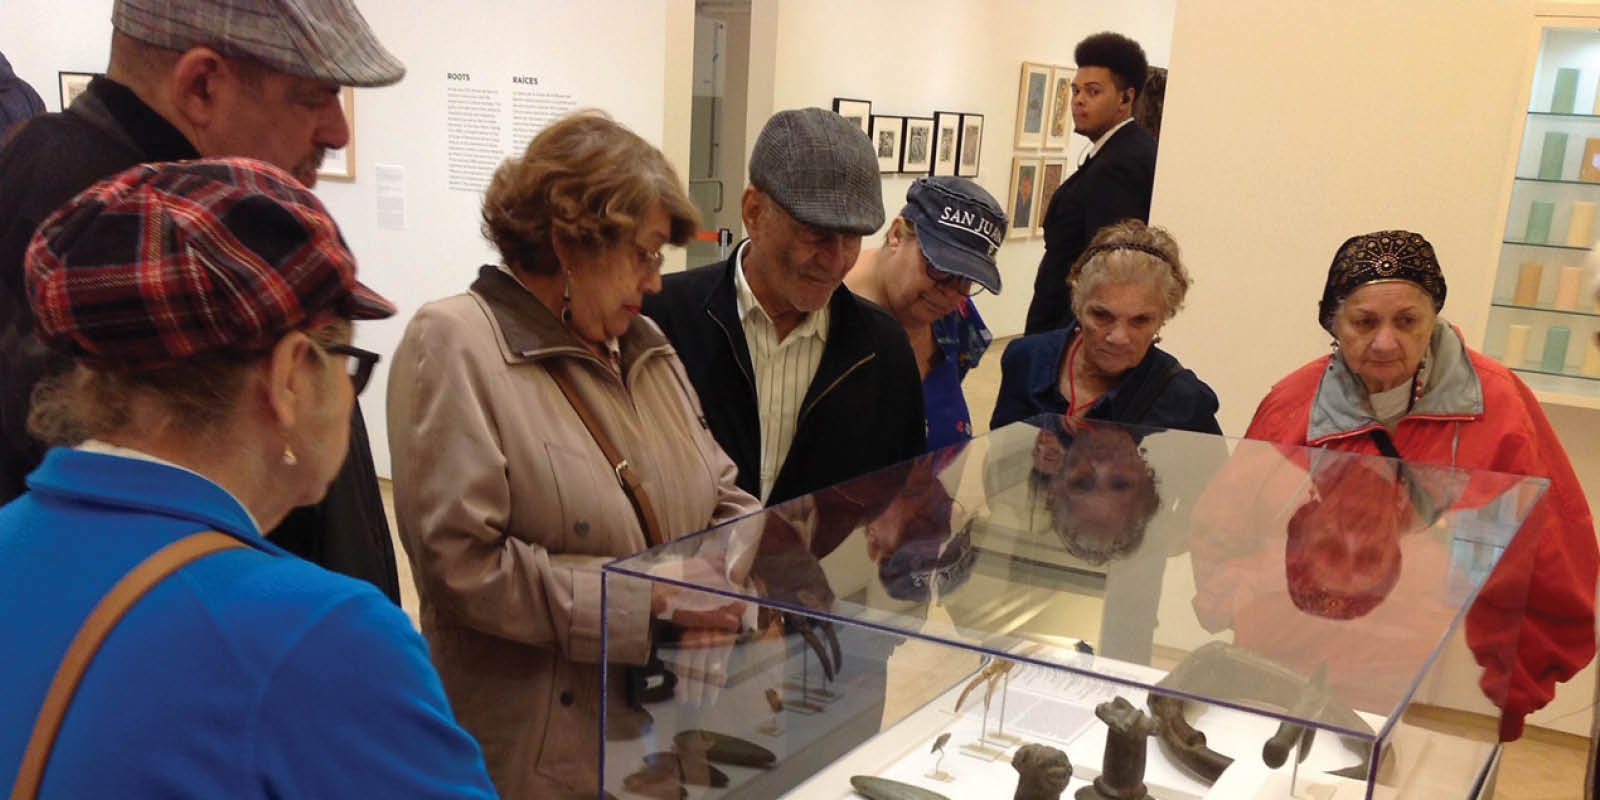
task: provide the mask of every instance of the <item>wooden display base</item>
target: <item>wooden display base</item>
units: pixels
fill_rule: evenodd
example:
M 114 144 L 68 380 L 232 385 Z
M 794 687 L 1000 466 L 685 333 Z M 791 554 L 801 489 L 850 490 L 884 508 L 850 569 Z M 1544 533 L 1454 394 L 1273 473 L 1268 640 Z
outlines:
M 963 754 L 986 761 L 994 761 L 1003 756 L 1005 752 L 1004 748 L 996 747 L 981 740 L 962 745 L 960 749 Z

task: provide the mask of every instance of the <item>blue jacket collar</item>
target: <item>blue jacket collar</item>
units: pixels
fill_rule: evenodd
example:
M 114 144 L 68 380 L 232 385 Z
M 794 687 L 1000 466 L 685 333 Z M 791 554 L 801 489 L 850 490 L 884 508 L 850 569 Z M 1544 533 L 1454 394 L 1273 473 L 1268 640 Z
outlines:
M 58 447 L 50 450 L 41 465 L 27 479 L 28 488 L 43 498 L 56 498 L 62 501 L 115 507 L 195 522 L 234 536 L 254 547 L 277 554 L 287 554 L 263 537 L 246 509 L 230 494 L 217 484 L 193 472 L 149 461 Z
M 1029 390 L 1039 407 L 1066 407 L 1067 400 L 1061 394 L 1059 388 L 1060 370 L 1069 343 L 1079 329 L 1079 324 L 1075 319 L 1067 327 L 1037 335 L 1044 339 L 1043 345 L 1047 356 L 1033 361 L 1028 379 Z M 1086 418 L 1136 423 L 1141 421 L 1121 419 L 1122 403 L 1118 399 L 1176 362 L 1174 357 L 1152 344 L 1141 362 L 1127 372 L 1118 383 L 1096 400 L 1085 415 Z

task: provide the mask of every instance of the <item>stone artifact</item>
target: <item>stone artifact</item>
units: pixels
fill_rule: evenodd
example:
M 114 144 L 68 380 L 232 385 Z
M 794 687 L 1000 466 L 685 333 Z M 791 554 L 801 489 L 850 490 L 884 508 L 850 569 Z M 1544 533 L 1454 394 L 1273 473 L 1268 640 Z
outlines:
M 938 752 L 942 753 L 943 747 L 948 741 L 951 735 L 948 731 L 940 735 L 934 742 L 931 748 L 930 752 Z
M 625 777 L 624 786 L 628 791 L 656 800 L 682 800 L 687 797 L 687 791 L 684 787 L 676 764 L 667 765 L 659 762 L 652 766 L 647 758 L 647 766 Z
M 784 704 L 780 693 L 777 689 L 771 688 L 765 689 L 765 697 L 772 711 L 775 713 L 781 712 L 784 708 Z
M 1068 784 L 1074 770 L 1067 755 L 1059 749 L 1042 744 L 1030 743 L 1019 748 L 1014 755 L 1011 764 L 1019 774 L 1018 783 L 1013 800 L 1057 800 Z
M 950 800 L 946 796 L 917 786 L 887 779 L 861 775 L 851 777 L 851 783 L 856 792 L 871 800 Z
M 657 752 L 644 757 L 646 768 L 653 770 L 675 770 L 678 777 L 683 784 L 719 788 L 725 788 L 729 782 L 727 774 L 719 770 L 704 759 L 691 753 Z
M 685 756 L 715 763 L 762 768 L 771 767 L 776 761 L 775 754 L 761 746 L 737 737 L 712 731 L 692 729 L 679 732 L 673 738 L 674 746 L 678 753 Z
M 1347 730 L 1373 733 L 1371 728 L 1355 711 L 1332 702 L 1326 691 L 1321 669 L 1310 679 L 1259 654 L 1225 642 L 1211 642 L 1195 650 L 1155 686 L 1159 689 L 1178 691 L 1191 696 L 1224 696 L 1263 707 L 1293 711 L 1302 719 L 1310 719 Z M 1186 700 L 1150 691 L 1147 704 L 1157 721 L 1156 730 L 1161 747 L 1171 760 L 1193 776 L 1213 784 L 1233 760 L 1207 747 L 1205 735 L 1191 726 L 1185 716 Z M 1263 749 L 1264 762 L 1283 764 L 1293 743 L 1302 738 L 1309 748 L 1309 731 L 1303 732 L 1297 723 L 1285 723 Z M 1329 774 L 1364 781 L 1368 776 L 1372 753 L 1370 740 L 1341 736 L 1345 744 L 1363 757 L 1362 763 L 1330 772 Z M 1380 762 L 1379 783 L 1389 783 L 1387 764 L 1392 764 L 1392 750 L 1385 748 Z
M 1109 729 L 1102 765 L 1102 771 L 1092 784 L 1079 790 L 1075 795 L 1077 800 L 1152 800 L 1143 781 L 1146 764 L 1148 737 L 1155 731 L 1156 722 L 1120 695 L 1096 706 L 1096 716 L 1106 723 Z

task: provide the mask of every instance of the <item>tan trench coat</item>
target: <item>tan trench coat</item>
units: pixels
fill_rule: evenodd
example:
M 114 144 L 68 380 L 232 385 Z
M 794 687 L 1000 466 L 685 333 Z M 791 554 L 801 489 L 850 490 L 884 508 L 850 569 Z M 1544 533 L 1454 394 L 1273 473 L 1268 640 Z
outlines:
M 481 743 L 493 781 L 506 798 L 595 797 L 597 784 L 602 563 L 643 549 L 647 545 L 633 508 L 593 439 L 546 370 L 553 365 L 569 369 L 579 392 L 640 475 L 666 535 L 680 536 L 759 509 L 759 501 L 735 487 L 736 468 L 714 441 L 675 351 L 652 322 L 640 317 L 621 339 L 621 376 L 580 344 L 547 309 L 505 272 L 485 266 L 470 292 L 425 305 L 410 322 L 393 360 L 389 381 L 388 416 L 398 528 L 420 591 L 422 628 L 458 719 Z M 611 581 L 608 653 L 612 662 L 642 663 L 648 655 L 649 591 L 641 582 Z

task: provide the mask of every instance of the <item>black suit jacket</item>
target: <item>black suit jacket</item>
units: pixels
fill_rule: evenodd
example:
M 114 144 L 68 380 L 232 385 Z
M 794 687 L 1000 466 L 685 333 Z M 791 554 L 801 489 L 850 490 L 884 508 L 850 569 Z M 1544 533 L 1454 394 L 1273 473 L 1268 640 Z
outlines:
M 917 456 L 926 449 L 926 435 L 920 376 L 906 333 L 888 313 L 840 286 L 829 301 L 830 323 L 825 349 L 801 408 L 793 442 L 766 502 L 772 505 Z M 644 312 L 659 324 L 676 349 L 701 400 L 711 432 L 739 469 L 738 486 L 759 497 L 761 446 L 759 411 L 751 357 L 735 301 L 734 256 L 720 263 L 665 276 L 661 293 L 645 299 Z
M 1066 327 L 1072 320 L 1070 288 L 1065 284 L 1070 268 L 1101 227 L 1131 217 L 1148 223 L 1156 158 L 1156 139 L 1135 120 L 1115 132 L 1094 157 L 1086 161 L 1056 190 L 1042 220 L 1045 248 L 1036 276 L 1034 294 L 1026 318 L 1025 333 L 1030 334 Z

